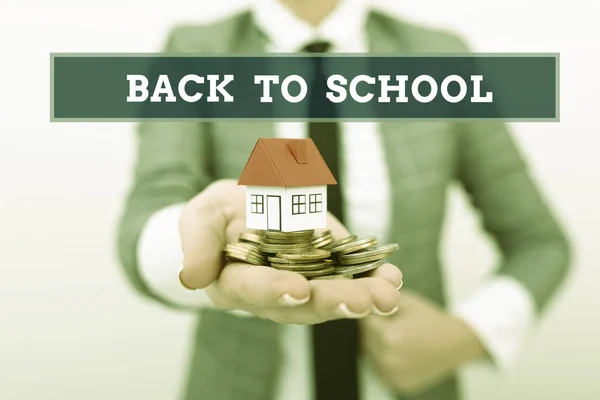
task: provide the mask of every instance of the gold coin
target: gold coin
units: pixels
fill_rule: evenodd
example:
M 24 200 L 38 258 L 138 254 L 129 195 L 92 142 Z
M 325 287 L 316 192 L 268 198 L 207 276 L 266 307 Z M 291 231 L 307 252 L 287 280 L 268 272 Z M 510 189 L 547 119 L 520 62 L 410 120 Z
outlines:
M 266 238 L 275 239 L 298 238 L 311 238 L 315 230 L 306 230 L 302 231 L 287 232 L 275 231 L 265 231 L 264 234 Z
M 341 274 L 337 275 L 332 275 L 318 276 L 310 279 L 313 280 L 330 280 L 349 279 L 353 279 L 353 275 L 349 274 Z
M 384 264 L 383 260 L 378 260 L 378 261 L 362 264 L 343 267 L 339 267 L 335 268 L 334 274 L 338 275 L 341 274 L 350 274 L 355 275 L 370 271 Z
M 263 242 L 263 243 L 272 244 L 305 244 L 310 245 L 310 239 L 302 238 L 295 238 L 291 238 L 281 239 L 265 238 Z
M 330 230 L 326 230 L 319 232 L 315 232 L 313 236 L 312 235 L 312 240 L 315 241 L 323 238 L 327 238 L 332 236 L 332 234 Z
M 251 251 L 259 252 L 260 254 L 259 245 L 255 243 L 241 242 L 236 242 L 234 243 L 230 243 L 226 245 L 226 249 L 228 247 L 239 249 L 243 249 Z
M 299 264 L 312 263 L 316 261 L 312 260 L 294 260 L 282 258 L 275 256 L 268 256 L 266 259 L 272 263 L 281 264 Z M 316 260 L 319 261 L 321 260 Z
M 383 260 L 393 254 L 392 252 L 386 253 L 381 254 L 381 253 L 363 256 L 359 258 L 347 259 L 342 260 L 340 256 L 339 263 L 340 266 L 346 266 L 353 265 L 362 264 L 379 260 Z M 361 251 L 356 253 L 352 253 L 352 255 L 362 255 Z
M 386 254 L 390 254 L 399 249 L 399 245 L 395 243 L 393 244 L 376 245 L 367 248 L 361 251 L 350 254 L 341 255 L 339 258 L 340 262 L 347 260 L 349 261 L 355 259 L 363 257 L 374 256 Z
M 262 243 L 259 248 L 261 252 L 274 254 L 276 253 L 283 252 L 296 253 L 300 251 L 305 251 L 310 248 L 310 244 L 270 244 Z
M 334 272 L 334 267 L 330 266 L 318 270 L 304 271 L 294 271 L 302 275 L 307 278 L 309 278 L 328 275 Z
M 314 229 L 313 233 L 315 237 L 329 235 L 331 235 L 331 230 L 326 228 L 319 228 L 315 230 Z
M 333 239 L 333 237 L 329 236 L 331 237 L 319 239 L 320 240 L 311 242 L 312 247 L 315 248 L 323 248 L 328 245 L 332 243 Z
M 262 260 L 258 258 L 247 253 L 244 253 L 232 251 L 228 251 L 225 255 L 228 259 L 232 260 L 239 261 L 254 265 L 265 265 L 266 263 Z
M 230 251 L 253 255 L 258 258 L 263 259 L 265 258 L 258 248 L 258 247 L 248 243 L 239 242 L 237 243 L 231 243 L 226 246 L 225 249 L 226 252 L 230 252 Z
M 325 247 L 325 249 L 330 250 L 333 248 L 340 247 L 338 246 L 344 245 L 353 241 L 357 240 L 357 235 L 351 235 L 347 237 L 339 240 L 334 241 Z
M 334 248 L 328 249 L 333 253 L 338 254 L 338 257 L 345 254 L 353 253 L 360 250 L 373 246 L 377 244 L 377 238 L 374 236 L 370 236 L 368 237 L 362 238 Z
M 261 244 L 264 240 L 264 236 L 262 234 L 258 234 L 251 232 L 244 232 L 240 234 L 239 239 L 241 241 L 253 243 L 257 244 Z
M 269 261 L 273 263 L 286 264 L 292 264 L 298 262 L 296 261 L 281 258 L 274 256 L 269 256 L 267 257 L 268 261 Z
M 329 257 L 331 254 L 329 251 L 320 249 L 314 249 L 306 251 L 293 254 L 289 253 L 276 253 L 276 257 L 296 261 L 305 261 L 303 262 L 323 260 Z
M 282 270 L 299 271 L 309 271 L 322 269 L 329 266 L 324 262 L 317 262 L 319 263 L 314 263 L 292 264 L 287 264 L 271 263 L 272 267 Z
M 266 261 L 264 254 L 257 250 L 254 250 L 245 248 L 231 244 L 228 244 L 224 250 L 225 253 L 229 253 L 231 252 L 236 253 L 247 254 L 260 259 L 264 259 Z
M 376 245 L 367 248 L 361 251 L 348 254 L 340 255 L 339 258 L 339 263 L 343 265 L 347 265 L 364 263 L 381 259 L 388 257 L 392 254 L 399 249 L 399 245 L 395 243 L 392 244 Z

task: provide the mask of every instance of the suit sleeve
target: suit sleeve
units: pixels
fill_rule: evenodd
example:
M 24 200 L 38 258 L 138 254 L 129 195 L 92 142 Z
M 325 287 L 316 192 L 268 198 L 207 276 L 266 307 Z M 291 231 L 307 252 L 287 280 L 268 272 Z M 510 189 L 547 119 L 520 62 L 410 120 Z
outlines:
M 505 124 L 498 122 L 482 122 L 458 123 L 459 148 L 458 176 L 475 207 L 480 213 L 484 229 L 491 235 L 502 254 L 502 261 L 498 273 L 502 276 L 514 278 L 525 286 L 534 300 L 536 311 L 541 311 L 561 284 L 569 268 L 570 248 L 566 237 L 556 218 L 528 170 L 527 165 L 514 142 Z
M 137 259 L 137 245 L 144 226 L 153 214 L 171 205 L 185 203 L 205 188 L 213 179 L 207 166 L 207 125 L 200 122 L 153 122 L 147 121 L 141 123 L 137 128 L 138 147 L 132 186 L 127 197 L 118 227 L 118 254 L 126 276 L 133 286 L 143 294 L 163 302 L 168 303 L 151 292 L 140 275 Z M 169 36 L 165 50 L 171 53 L 179 52 L 176 31 Z

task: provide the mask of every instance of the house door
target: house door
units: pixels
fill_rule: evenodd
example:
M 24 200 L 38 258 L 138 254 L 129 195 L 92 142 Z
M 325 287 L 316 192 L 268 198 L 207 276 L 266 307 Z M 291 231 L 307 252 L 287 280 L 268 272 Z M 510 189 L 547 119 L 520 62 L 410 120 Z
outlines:
M 267 195 L 267 229 L 281 231 L 281 196 L 277 196 Z

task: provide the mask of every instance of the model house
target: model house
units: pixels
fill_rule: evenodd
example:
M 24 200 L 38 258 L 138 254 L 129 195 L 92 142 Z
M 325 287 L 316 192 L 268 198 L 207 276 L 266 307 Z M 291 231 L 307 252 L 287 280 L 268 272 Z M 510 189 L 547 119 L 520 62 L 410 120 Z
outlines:
M 248 229 L 273 230 L 288 232 L 326 227 L 327 204 L 326 189 L 327 185 L 337 183 L 313 141 L 309 139 L 260 138 L 257 143 L 237 183 L 246 186 L 246 225 Z

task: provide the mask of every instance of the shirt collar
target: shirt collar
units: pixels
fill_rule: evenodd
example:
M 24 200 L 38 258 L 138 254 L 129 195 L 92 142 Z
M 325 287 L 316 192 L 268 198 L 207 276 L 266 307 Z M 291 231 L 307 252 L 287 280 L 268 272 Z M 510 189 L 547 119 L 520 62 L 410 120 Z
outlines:
M 368 12 L 368 8 L 365 0 L 341 0 L 335 10 L 326 17 L 319 26 L 313 27 L 293 14 L 289 9 L 277 0 L 259 0 L 254 3 L 253 12 L 255 23 L 266 35 L 269 41 L 269 51 L 276 52 L 297 52 L 305 45 L 316 40 L 323 40 L 331 43 L 333 52 L 365 52 L 365 26 Z

